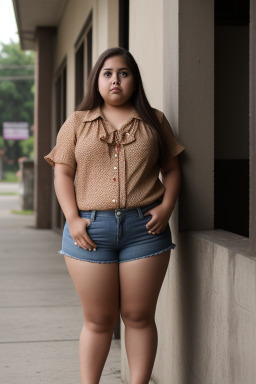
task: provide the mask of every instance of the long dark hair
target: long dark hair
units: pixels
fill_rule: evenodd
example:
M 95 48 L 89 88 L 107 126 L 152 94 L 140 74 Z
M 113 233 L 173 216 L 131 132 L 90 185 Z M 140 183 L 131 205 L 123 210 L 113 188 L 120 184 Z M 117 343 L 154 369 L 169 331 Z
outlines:
M 134 79 L 135 89 L 130 101 L 136 109 L 143 121 L 153 127 L 156 131 L 158 136 L 160 152 L 160 157 L 159 159 L 160 165 L 163 165 L 166 157 L 166 141 L 159 121 L 153 109 L 150 105 L 146 96 L 138 66 L 135 60 L 130 52 L 124 48 L 118 47 L 114 47 L 106 50 L 100 55 L 89 75 L 87 85 L 87 92 L 83 101 L 75 109 L 79 111 L 83 111 L 93 109 L 103 104 L 104 100 L 98 91 L 98 80 L 99 74 L 106 59 L 115 56 L 122 56 L 133 75 Z

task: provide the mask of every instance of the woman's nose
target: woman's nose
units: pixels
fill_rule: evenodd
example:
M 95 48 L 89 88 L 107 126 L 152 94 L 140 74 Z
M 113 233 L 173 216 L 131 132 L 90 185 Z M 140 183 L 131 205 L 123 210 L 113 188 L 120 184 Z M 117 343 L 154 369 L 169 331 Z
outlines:
M 119 84 L 120 82 L 118 77 L 117 76 L 113 78 L 113 84 Z

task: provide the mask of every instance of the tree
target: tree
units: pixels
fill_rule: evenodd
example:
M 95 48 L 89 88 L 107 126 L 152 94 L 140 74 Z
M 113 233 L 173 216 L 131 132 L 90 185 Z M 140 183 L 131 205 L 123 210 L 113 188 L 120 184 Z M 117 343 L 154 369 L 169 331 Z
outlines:
M 34 106 L 34 78 L 33 80 L 35 56 L 33 51 L 21 51 L 19 43 L 12 42 L 9 44 L 2 44 L 0 54 L 0 136 L 2 136 L 3 121 L 24 121 L 28 122 L 30 126 L 33 124 Z M 20 156 L 24 156 L 22 148 L 25 148 L 24 144 L 22 145 L 20 141 L 4 141 L 6 151 L 5 156 L 6 164 L 14 162 L 17 168 L 17 160 Z M 31 131 L 29 136 L 32 136 Z

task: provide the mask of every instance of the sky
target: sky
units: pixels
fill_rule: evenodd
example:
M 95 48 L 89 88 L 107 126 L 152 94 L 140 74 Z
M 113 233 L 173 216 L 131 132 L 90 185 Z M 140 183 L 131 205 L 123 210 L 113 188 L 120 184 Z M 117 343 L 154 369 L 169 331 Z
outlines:
M 11 39 L 16 42 L 18 42 L 19 38 L 17 33 L 18 29 L 17 28 L 16 21 L 14 13 L 13 4 L 12 0 L 0 0 L 0 44 L 3 43 L 7 44 L 9 43 Z

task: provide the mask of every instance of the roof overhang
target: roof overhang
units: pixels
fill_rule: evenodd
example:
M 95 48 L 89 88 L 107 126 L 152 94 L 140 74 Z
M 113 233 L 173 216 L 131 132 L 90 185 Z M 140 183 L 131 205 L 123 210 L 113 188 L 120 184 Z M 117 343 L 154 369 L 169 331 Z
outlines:
M 68 0 L 13 0 L 14 10 L 18 28 L 18 33 L 20 38 L 21 48 L 24 50 L 35 50 L 35 35 L 37 27 L 58 27 Z

